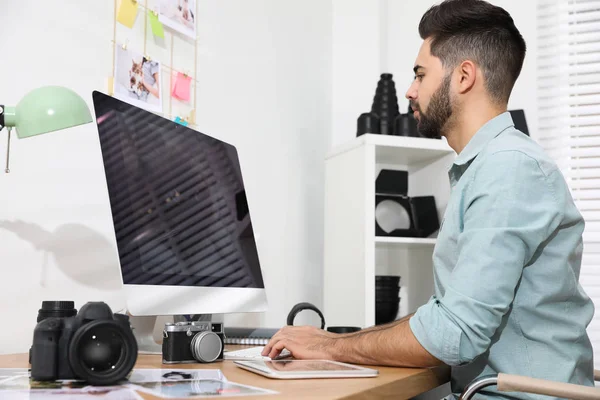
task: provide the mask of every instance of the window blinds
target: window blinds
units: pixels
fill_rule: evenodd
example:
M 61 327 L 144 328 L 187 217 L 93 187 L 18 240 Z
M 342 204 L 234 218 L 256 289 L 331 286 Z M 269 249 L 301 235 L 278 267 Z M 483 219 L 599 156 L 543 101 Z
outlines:
M 594 349 L 595 368 L 600 370 L 600 299 L 600 0 L 538 0 L 538 74 L 537 85 L 539 128 L 536 138 L 555 160 L 565 176 L 577 205 L 586 221 L 586 228 L 584 232 L 584 251 L 580 279 L 581 285 L 593 300 L 597 310 L 588 330 Z

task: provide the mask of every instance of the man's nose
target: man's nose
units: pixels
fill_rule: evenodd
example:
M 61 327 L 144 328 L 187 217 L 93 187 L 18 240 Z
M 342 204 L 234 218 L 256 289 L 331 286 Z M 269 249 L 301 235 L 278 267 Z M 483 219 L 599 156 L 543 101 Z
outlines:
M 405 92 L 405 97 L 409 100 L 415 100 L 417 96 L 417 94 L 415 82 L 413 82 L 409 87 L 406 93 Z

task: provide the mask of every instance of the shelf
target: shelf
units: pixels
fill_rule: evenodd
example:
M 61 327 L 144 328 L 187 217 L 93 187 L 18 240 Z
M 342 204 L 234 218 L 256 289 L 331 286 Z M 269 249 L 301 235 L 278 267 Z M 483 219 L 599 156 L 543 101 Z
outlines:
M 378 247 L 386 246 L 384 247 L 403 248 L 426 247 L 433 247 L 436 242 L 436 238 L 419 238 L 401 237 L 397 237 L 375 236 L 375 242 Z
M 428 161 L 432 161 L 454 152 L 449 146 L 445 139 L 435 139 L 395 136 L 375 134 L 364 134 L 347 143 L 336 148 L 328 154 L 327 158 L 330 158 L 364 145 L 374 145 L 376 149 L 376 162 L 379 163 L 408 165 Z

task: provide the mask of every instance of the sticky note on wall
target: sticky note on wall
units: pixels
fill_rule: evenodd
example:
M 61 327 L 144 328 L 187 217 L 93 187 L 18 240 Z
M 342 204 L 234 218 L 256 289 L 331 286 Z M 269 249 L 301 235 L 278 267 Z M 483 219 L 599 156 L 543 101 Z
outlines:
M 136 0 L 121 0 L 121 4 L 118 11 L 117 17 L 117 21 L 122 24 L 130 28 L 134 25 L 137 14 L 138 8 L 138 4 Z
M 149 10 L 148 12 L 151 28 L 153 35 L 160 38 L 164 38 L 164 30 L 163 25 L 159 20 L 158 16 L 159 15 L 154 12 Z
M 174 82 L 172 90 L 172 96 L 181 100 L 185 101 L 189 101 L 190 99 L 191 84 L 192 78 L 180 72 L 177 72 Z
M 188 126 L 188 122 L 187 121 L 183 119 L 178 116 L 177 116 L 174 121 L 179 124 L 183 125 L 184 126 Z

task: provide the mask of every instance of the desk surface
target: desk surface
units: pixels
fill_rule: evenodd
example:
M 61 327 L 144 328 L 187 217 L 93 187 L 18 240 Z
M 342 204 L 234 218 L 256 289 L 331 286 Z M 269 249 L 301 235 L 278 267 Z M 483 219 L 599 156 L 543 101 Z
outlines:
M 449 368 L 443 367 L 429 369 L 407 368 L 371 367 L 379 370 L 379 376 L 374 378 L 278 380 L 267 378 L 242 369 L 234 365 L 231 360 L 207 364 L 182 364 L 170 365 L 174 369 L 220 369 L 229 381 L 277 391 L 280 395 L 265 396 L 261 397 L 275 400 L 280 398 L 291 399 L 368 399 L 390 397 L 397 399 L 407 399 L 435 388 L 449 381 Z M 0 355 L 0 368 L 25 368 L 29 367 L 27 354 L 13 354 L 9 355 Z M 159 355 L 139 355 L 135 368 L 164 368 Z M 154 400 L 159 398 L 139 392 L 144 399 Z M 240 348 L 243 346 L 227 346 L 228 349 Z M 253 396 L 242 398 L 250 400 L 257 398 Z

